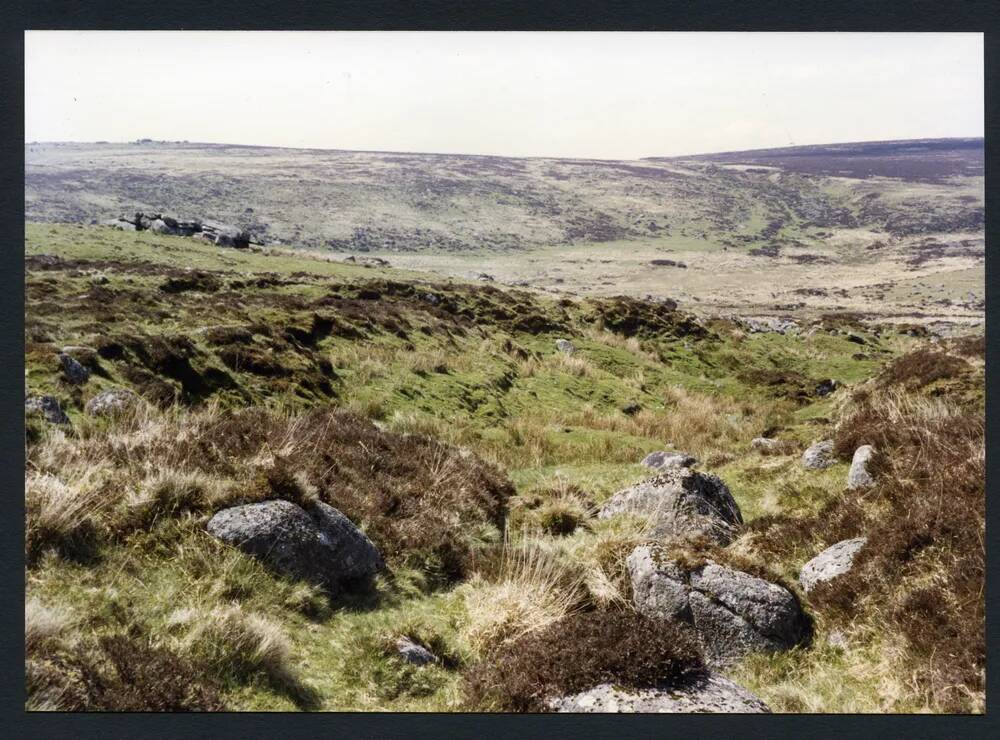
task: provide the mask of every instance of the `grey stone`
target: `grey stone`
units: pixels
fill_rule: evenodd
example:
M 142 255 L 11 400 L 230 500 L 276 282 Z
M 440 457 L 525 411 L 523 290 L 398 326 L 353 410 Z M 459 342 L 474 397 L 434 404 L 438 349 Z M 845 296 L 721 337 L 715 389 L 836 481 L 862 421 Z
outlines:
M 742 317 L 737 319 L 737 323 L 746 330 L 752 333 L 777 333 L 784 334 L 799 331 L 799 326 L 795 321 L 774 317 Z
M 39 414 L 48 422 L 56 424 L 69 424 L 70 420 L 63 410 L 59 401 L 56 397 L 49 395 L 44 395 L 40 396 L 31 396 L 26 398 L 25 403 L 25 415 Z
M 870 445 L 862 445 L 854 453 L 850 469 L 848 474 L 847 485 L 848 489 L 855 490 L 871 487 L 875 481 L 869 470 L 869 464 L 874 453 L 874 448 Z
M 176 235 L 177 233 L 176 227 L 170 225 L 162 219 L 157 219 L 152 221 L 149 227 L 149 230 L 154 233 L 166 235 Z
M 400 636 L 396 642 L 396 648 L 399 655 L 403 660 L 409 663 L 420 666 L 437 662 L 438 660 L 436 656 L 424 647 L 404 636 Z
M 823 551 L 804 565 L 800 573 L 799 580 L 803 590 L 807 593 L 820 583 L 831 580 L 850 571 L 855 556 L 867 541 L 867 537 L 859 537 L 839 542 Z
M 88 401 L 85 406 L 85 413 L 92 416 L 108 416 L 120 413 L 132 407 L 140 401 L 139 396 L 130 390 L 122 388 L 114 388 L 100 392 Z
M 575 350 L 575 346 L 568 340 L 564 339 L 557 339 L 555 343 L 557 350 L 564 352 L 568 354 L 572 354 Z
M 705 535 L 722 544 L 730 542 L 743 522 L 739 507 L 724 482 L 716 476 L 681 467 L 665 468 L 660 474 L 614 494 L 600 509 L 597 516 L 603 519 L 625 512 L 649 517 L 654 523 L 653 537 L 670 538 Z
M 835 460 L 833 456 L 833 449 L 834 445 L 832 440 L 823 440 L 813 444 L 803 453 L 802 460 L 802 465 L 807 469 L 817 470 L 827 468 L 835 464 Z
M 751 448 L 759 450 L 772 450 L 776 448 L 780 445 L 779 441 L 775 439 L 763 437 L 756 437 L 751 442 Z
M 648 468 L 659 469 L 675 467 L 690 467 L 697 464 L 698 460 L 692 456 L 682 452 L 659 451 L 648 454 L 640 463 Z
M 770 709 L 761 699 L 723 676 L 712 672 L 707 672 L 672 687 L 628 688 L 616 687 L 609 683 L 603 683 L 582 692 L 548 701 L 549 708 L 556 712 L 589 713 L 769 713 Z
M 207 529 L 209 533 L 259 559 L 279 573 L 313 582 L 335 594 L 344 585 L 368 580 L 385 567 L 381 555 L 367 536 L 338 510 L 322 502 L 315 502 L 306 510 L 288 501 L 273 500 L 229 508 L 216 513 L 208 523 Z
M 835 379 L 827 379 L 822 381 L 816 386 L 815 391 L 816 395 L 823 397 L 833 393 L 840 385 Z
M 62 352 L 57 355 L 67 382 L 77 385 L 86 383 L 90 376 L 90 371 L 82 365 L 69 354 Z
M 752 652 L 773 652 L 788 649 L 803 642 L 808 636 L 808 621 L 795 595 L 783 587 L 753 575 L 708 561 L 692 568 L 672 559 L 658 545 L 642 545 L 634 550 L 627 559 L 635 606 L 641 613 L 661 618 L 677 620 L 691 624 L 700 641 L 708 661 L 715 665 L 725 665 Z

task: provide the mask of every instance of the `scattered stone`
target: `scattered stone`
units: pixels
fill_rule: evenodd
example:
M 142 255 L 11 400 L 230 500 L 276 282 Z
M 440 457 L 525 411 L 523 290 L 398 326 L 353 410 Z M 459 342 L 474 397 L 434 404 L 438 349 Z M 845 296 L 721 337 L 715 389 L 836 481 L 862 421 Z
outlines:
M 68 382 L 77 385 L 87 382 L 91 372 L 70 355 L 61 351 L 58 356 L 64 375 Z
M 867 537 L 860 537 L 839 542 L 823 551 L 803 566 L 799 578 L 803 590 L 807 593 L 820 583 L 831 580 L 847 572 L 851 569 L 854 557 L 867 541 Z
M 317 500 L 308 511 L 286 500 L 271 500 L 264 502 L 233 507 L 220 511 L 208 522 L 207 529 L 209 533 L 259 559 L 277 572 L 321 585 L 331 593 L 337 593 L 342 586 L 367 581 L 385 566 L 380 554 L 368 537 L 337 509 Z
M 607 682 L 582 692 L 552 700 L 548 704 L 553 711 L 563 713 L 770 713 L 769 707 L 758 697 L 726 678 L 714 672 L 706 672 L 680 685 L 667 688 L 618 688 Z
M 569 340 L 563 339 L 557 339 L 555 343 L 557 350 L 570 354 L 575 353 L 575 347 Z
M 657 545 L 642 545 L 634 550 L 627 559 L 636 609 L 645 615 L 683 621 L 692 626 L 710 663 L 724 665 L 751 652 L 772 652 L 789 649 L 803 642 L 809 634 L 809 623 L 796 597 L 787 589 L 758 577 L 708 561 L 693 567 L 671 559 Z
M 697 464 L 698 460 L 692 456 L 682 452 L 660 451 L 649 453 L 640 463 L 647 467 L 655 469 L 661 469 L 675 467 L 691 467 Z
M 817 396 L 824 397 L 834 392 L 839 386 L 838 380 L 830 379 L 822 380 L 816 387 L 815 392 Z
M 839 650 L 845 650 L 848 644 L 846 637 L 842 631 L 838 630 L 832 630 L 828 635 L 826 639 L 828 645 Z
M 167 224 L 163 219 L 156 219 L 150 223 L 148 230 L 154 233 L 165 235 L 176 235 L 176 229 Z
M 30 396 L 25 399 L 25 415 L 41 414 L 46 421 L 55 424 L 69 424 L 70 420 L 63 410 L 59 401 L 56 397 L 49 395 L 44 395 L 40 396 Z
M 827 468 L 835 464 L 833 453 L 834 444 L 832 440 L 823 440 L 813 444 L 803 453 L 802 460 L 803 466 L 807 469 L 817 470 Z
M 477 277 L 478 280 L 488 282 L 495 282 L 495 277 L 489 274 L 485 273 L 479 273 Z
M 750 333 L 775 333 L 784 334 L 799 331 L 799 326 L 796 321 L 774 317 L 740 317 L 736 319 L 736 323 Z
M 851 490 L 861 489 L 871 487 L 875 481 L 869 470 L 869 463 L 871 462 L 874 452 L 874 448 L 870 445 L 862 445 L 854 453 L 850 469 L 848 474 L 847 487 Z
M 597 516 L 602 519 L 623 513 L 647 516 L 655 522 L 653 536 L 661 539 L 705 535 L 722 544 L 730 542 L 743 522 L 739 507 L 724 482 L 715 475 L 697 472 L 685 467 L 665 468 L 659 475 L 616 493 L 602 506 Z
M 751 449 L 762 450 L 774 450 L 780 446 L 779 440 L 765 437 L 756 437 L 751 442 Z
M 88 401 L 85 406 L 85 413 L 92 416 L 112 416 L 123 412 L 131 408 L 139 402 L 139 396 L 130 390 L 123 388 L 113 388 L 99 393 Z
M 396 642 L 396 648 L 398 653 L 403 660 L 414 665 L 422 666 L 431 663 L 435 663 L 439 660 L 434 654 L 421 645 L 404 636 L 400 636 Z

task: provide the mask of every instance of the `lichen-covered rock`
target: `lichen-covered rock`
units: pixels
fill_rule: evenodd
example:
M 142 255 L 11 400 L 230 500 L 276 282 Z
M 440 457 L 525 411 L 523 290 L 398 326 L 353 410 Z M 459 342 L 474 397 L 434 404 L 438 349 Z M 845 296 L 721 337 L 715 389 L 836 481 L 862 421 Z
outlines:
M 66 353 L 60 352 L 58 357 L 64 376 L 68 382 L 77 385 L 86 383 L 90 376 L 90 371 L 70 355 Z
M 761 699 L 728 679 L 716 673 L 707 672 L 677 686 L 658 688 L 621 688 L 605 683 L 578 693 L 549 701 L 549 708 L 557 712 L 588 713 L 769 713 L 770 709 Z
M 701 643 L 707 659 L 712 663 L 724 665 L 751 652 L 773 652 L 788 649 L 803 642 L 809 634 L 809 622 L 794 594 L 787 589 L 753 575 L 708 561 L 692 567 L 672 559 L 657 545 L 643 545 L 635 549 L 627 559 L 635 605 L 638 611 L 649 616 L 682 621 L 692 626 Z
M 259 559 L 277 572 L 316 583 L 335 593 L 345 584 L 368 580 L 384 567 L 383 558 L 368 537 L 338 510 L 322 502 L 316 502 L 306 510 L 288 501 L 273 500 L 225 509 L 214 515 L 206 527 L 209 533 Z
M 867 488 L 874 485 L 874 479 L 869 469 L 869 465 L 874 454 L 874 448 L 870 445 L 864 445 L 856 449 L 853 457 L 847 480 L 847 487 L 852 490 Z
M 43 395 L 41 396 L 30 396 L 25 399 L 25 412 L 26 416 L 35 414 L 40 415 L 47 421 L 54 424 L 69 424 L 70 420 L 63 410 L 59 401 L 56 397 L 49 395 Z
M 427 649 L 421 645 L 404 636 L 400 636 L 396 642 L 396 650 L 402 660 L 411 664 L 420 666 L 437 662 L 437 657 Z
M 555 343 L 557 350 L 564 352 L 568 354 L 572 354 L 575 350 L 575 346 L 568 340 L 564 339 L 557 339 Z
M 124 412 L 139 403 L 139 396 L 130 390 L 122 388 L 114 388 L 100 392 L 85 404 L 85 413 L 92 416 L 109 416 Z
M 625 512 L 649 517 L 655 524 L 653 532 L 654 537 L 664 539 L 706 535 L 723 545 L 730 542 L 743 522 L 740 510 L 724 482 L 716 476 L 681 467 L 664 469 L 659 475 L 616 493 L 604 504 L 598 513 L 598 518 L 607 518 Z
M 802 459 L 802 463 L 805 468 L 815 470 L 828 468 L 836 463 L 833 454 L 834 444 L 832 440 L 822 440 L 811 445 L 803 454 Z
M 660 451 L 649 453 L 640 463 L 647 467 L 655 469 L 661 469 L 675 467 L 690 467 L 697 464 L 698 460 L 692 456 L 682 452 Z
M 867 543 L 867 538 L 861 537 L 839 542 L 823 551 L 803 566 L 799 578 L 802 588 L 807 593 L 820 583 L 828 581 L 838 576 L 846 573 L 851 569 L 855 555 Z
M 751 449 L 754 449 L 764 451 L 768 451 L 776 449 L 780 444 L 779 440 L 765 437 L 756 437 L 751 442 Z

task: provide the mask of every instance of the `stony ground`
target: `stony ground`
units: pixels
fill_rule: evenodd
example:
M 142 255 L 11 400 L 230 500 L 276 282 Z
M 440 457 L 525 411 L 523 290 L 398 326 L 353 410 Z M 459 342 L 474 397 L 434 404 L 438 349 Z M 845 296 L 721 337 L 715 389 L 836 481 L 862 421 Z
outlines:
M 922 326 L 861 322 L 852 314 L 819 312 L 786 330 L 688 313 L 686 304 L 607 296 L 577 299 L 270 249 L 226 250 L 190 239 L 77 225 L 28 224 L 26 242 L 27 570 L 29 706 L 37 708 L 432 710 L 530 709 L 601 705 L 690 708 L 692 702 L 747 711 L 982 711 L 982 339 L 936 339 Z M 312 579 L 297 539 L 278 561 L 225 535 L 239 508 L 277 501 L 306 538 L 351 545 L 353 567 L 334 577 Z M 635 493 L 619 493 L 657 473 L 640 464 L 650 452 L 683 452 L 697 460 Z M 807 572 L 843 574 L 819 585 L 798 580 L 804 565 L 832 545 L 861 537 L 868 540 L 846 565 L 838 550 Z M 874 445 L 873 484 L 849 489 L 852 458 L 863 444 Z M 333 506 L 350 520 L 331 528 L 323 506 Z M 612 502 L 648 500 L 657 505 L 625 511 Z M 648 634 L 625 653 L 606 648 Z M 609 683 L 634 693 L 624 698 L 599 687 Z M 699 607 L 708 593 L 725 606 Z M 658 542 L 655 558 L 636 554 Z

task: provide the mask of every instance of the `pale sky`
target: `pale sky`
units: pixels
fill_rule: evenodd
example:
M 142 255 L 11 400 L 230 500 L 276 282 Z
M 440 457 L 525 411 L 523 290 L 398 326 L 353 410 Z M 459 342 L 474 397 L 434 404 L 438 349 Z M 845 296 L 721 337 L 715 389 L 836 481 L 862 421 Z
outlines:
M 863 33 L 191 32 L 28 32 L 25 38 L 26 141 L 129 141 L 137 138 L 338 149 L 627 159 L 766 147 L 871 140 L 983 135 L 983 36 L 978 33 Z

